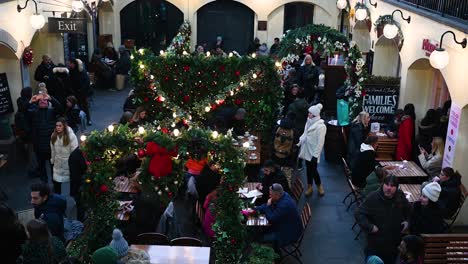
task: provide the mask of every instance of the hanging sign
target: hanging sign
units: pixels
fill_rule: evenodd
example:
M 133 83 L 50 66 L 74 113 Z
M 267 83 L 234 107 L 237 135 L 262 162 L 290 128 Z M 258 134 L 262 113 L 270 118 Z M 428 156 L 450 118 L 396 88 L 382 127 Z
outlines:
M 385 123 L 390 123 L 393 119 L 398 106 L 399 95 L 400 85 L 365 85 L 365 94 L 363 97 L 363 110 L 369 113 L 372 122 Z
M 0 73 L 0 115 L 4 115 L 13 112 L 13 105 L 10 92 L 10 88 L 9 87 L 6 73 Z
M 49 17 L 48 20 L 48 27 L 49 33 L 78 33 L 85 34 L 86 32 L 86 20 L 84 19 L 59 18 L 54 17 Z
M 449 119 L 447 134 L 442 168 L 448 167 L 452 167 L 452 164 L 454 159 L 456 143 L 458 135 L 459 126 L 461 114 L 461 108 L 452 102 Z

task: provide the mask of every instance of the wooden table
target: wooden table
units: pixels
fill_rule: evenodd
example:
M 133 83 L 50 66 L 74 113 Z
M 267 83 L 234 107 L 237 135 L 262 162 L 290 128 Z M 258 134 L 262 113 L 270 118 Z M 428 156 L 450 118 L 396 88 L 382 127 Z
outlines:
M 150 257 L 150 263 L 153 264 L 208 264 L 210 259 L 210 247 L 196 247 L 174 246 L 147 245 L 131 245 L 131 248 L 136 249 L 142 250 L 148 253 Z
M 257 165 L 261 164 L 261 156 L 260 158 L 261 152 L 261 138 L 259 134 L 260 133 L 252 133 L 250 134 L 257 137 L 257 139 L 252 141 L 256 149 L 255 150 L 251 150 L 247 149 L 246 150 L 247 155 L 246 160 L 247 165 Z M 239 143 L 239 147 L 242 147 L 243 143 L 249 141 L 249 138 L 244 136 L 245 137 L 240 138 L 236 138 L 236 139 Z M 249 158 L 251 154 L 256 154 L 257 158 L 255 159 L 251 159 Z
M 247 217 L 247 220 L 246 225 L 249 226 L 269 226 L 270 224 L 266 218 L 265 215 L 262 215 L 256 216 L 251 215 Z
M 262 183 L 256 182 L 247 182 L 240 188 L 247 188 L 249 192 L 256 189 L 256 186 Z M 244 194 L 240 193 L 239 196 L 241 198 L 245 198 Z
M 114 179 L 114 189 L 116 192 L 127 193 L 138 193 L 139 189 L 138 188 L 138 183 L 135 182 L 124 176 L 119 176 L 115 178 Z
M 411 195 L 409 197 L 407 196 L 408 201 L 411 203 L 418 201 L 421 194 L 421 185 L 419 184 L 400 184 L 399 186 L 401 190 L 405 193 L 405 197 L 407 193 L 410 193 Z
M 389 173 L 398 177 L 405 178 L 415 178 L 428 177 L 428 176 L 415 162 L 411 161 L 407 161 L 405 166 L 407 167 L 403 168 L 400 167 L 405 163 L 402 162 L 404 161 L 382 161 L 379 163 L 383 166 L 399 166 L 399 168 L 393 169 L 394 170 L 389 170 Z
M 384 133 L 377 135 L 377 133 L 369 133 L 370 136 L 377 136 L 378 138 L 378 146 L 376 152 L 376 160 L 381 160 L 386 161 L 393 160 L 394 158 L 398 140 L 397 138 L 391 138 L 386 135 L 381 135 Z

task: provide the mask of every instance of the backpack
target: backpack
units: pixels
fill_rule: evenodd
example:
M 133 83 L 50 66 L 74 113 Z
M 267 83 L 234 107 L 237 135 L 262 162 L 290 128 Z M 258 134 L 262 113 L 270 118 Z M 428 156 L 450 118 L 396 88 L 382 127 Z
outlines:
M 285 158 L 289 156 L 292 152 L 294 138 L 294 134 L 293 129 L 279 127 L 276 132 L 274 140 L 274 152 L 276 157 L 281 158 Z

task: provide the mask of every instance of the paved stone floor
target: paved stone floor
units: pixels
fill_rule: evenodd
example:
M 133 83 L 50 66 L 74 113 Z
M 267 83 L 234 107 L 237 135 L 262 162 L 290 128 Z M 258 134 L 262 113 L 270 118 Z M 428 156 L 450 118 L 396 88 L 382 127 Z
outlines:
M 351 209 L 348 213 L 341 201 L 347 192 L 347 186 L 343 176 L 341 166 L 337 164 L 328 163 L 323 160 L 319 165 L 319 171 L 325 188 L 326 194 L 323 198 L 319 198 L 316 189 L 312 197 L 301 201 L 300 208 L 307 201 L 312 207 L 312 218 L 305 235 L 302 246 L 303 258 L 303 263 L 326 263 L 330 264 L 337 263 L 363 263 L 363 256 L 362 251 L 364 237 L 357 241 L 353 240 L 355 234 L 351 229 L 354 218 Z M 22 210 L 32 208 L 29 204 L 29 188 L 30 184 L 39 180 L 29 178 L 26 173 L 24 154 L 18 151 L 16 162 L 11 162 L 3 175 L 0 176 L 0 185 L 6 192 L 9 197 L 8 204 L 17 210 Z M 122 114 L 122 105 L 130 89 L 120 91 L 108 91 L 96 90 L 92 105 L 92 117 L 93 125 L 87 130 L 103 129 L 113 122 L 117 122 Z M 187 213 L 184 202 L 180 201 L 176 203 L 176 211 L 180 219 L 182 235 L 200 235 L 200 231 L 195 229 Z M 303 171 L 300 175 L 303 182 L 307 182 Z M 290 259 L 282 263 L 296 263 Z M 74 205 L 71 200 L 69 206 Z

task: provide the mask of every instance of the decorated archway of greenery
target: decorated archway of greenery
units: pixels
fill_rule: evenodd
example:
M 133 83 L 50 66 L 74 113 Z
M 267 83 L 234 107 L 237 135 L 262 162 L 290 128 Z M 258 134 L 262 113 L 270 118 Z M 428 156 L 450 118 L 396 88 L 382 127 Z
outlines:
M 88 217 L 84 234 L 72 245 L 71 254 L 80 258 L 85 262 L 89 262 L 91 253 L 98 248 L 106 245 L 111 239 L 112 230 L 116 224 L 115 214 L 117 207 L 113 182 L 116 172 L 116 162 L 120 158 L 136 152 L 143 161 L 138 181 L 144 192 L 152 194 L 165 207 L 174 197 L 183 181 L 184 165 L 189 158 L 197 159 L 204 157 L 219 163 L 222 181 L 218 189 L 219 197 L 216 204 L 216 222 L 213 226 L 216 236 L 214 243 L 217 263 L 238 263 L 244 246 L 244 229 L 241 224 L 240 203 L 237 191 L 244 178 L 245 152 L 233 146 L 231 136 L 204 129 L 204 122 L 211 117 L 213 110 L 224 105 L 229 105 L 246 108 L 248 114 L 246 120 L 250 130 L 262 130 L 272 124 L 282 96 L 277 71 L 273 61 L 268 58 L 239 57 L 234 55 L 226 57 L 213 57 L 208 54 L 193 56 L 188 53 L 190 33 L 190 24 L 184 23 L 168 49 L 157 56 L 145 49 L 134 51 L 131 56 L 132 61 L 131 76 L 135 89 L 135 103 L 147 110 L 152 122 L 144 127 L 132 130 L 125 126 L 110 126 L 106 131 L 95 131 L 87 138 L 84 151 L 89 167 L 82 190 L 82 196 L 88 208 Z
M 358 47 L 354 41 L 349 42 L 346 36 L 334 29 L 323 25 L 316 25 L 312 24 L 303 27 L 288 31 L 282 38 L 279 50 L 278 55 L 283 65 L 287 64 L 291 64 L 299 60 L 299 56 L 305 52 L 312 54 L 316 54 L 323 58 L 335 55 L 342 55 L 345 59 L 345 63 L 346 79 L 344 84 L 346 88 L 345 96 L 347 97 L 349 105 L 349 115 L 352 120 L 362 109 L 362 99 L 365 94 L 363 90 L 363 83 L 366 77 L 366 72 L 364 67 L 365 62 Z

